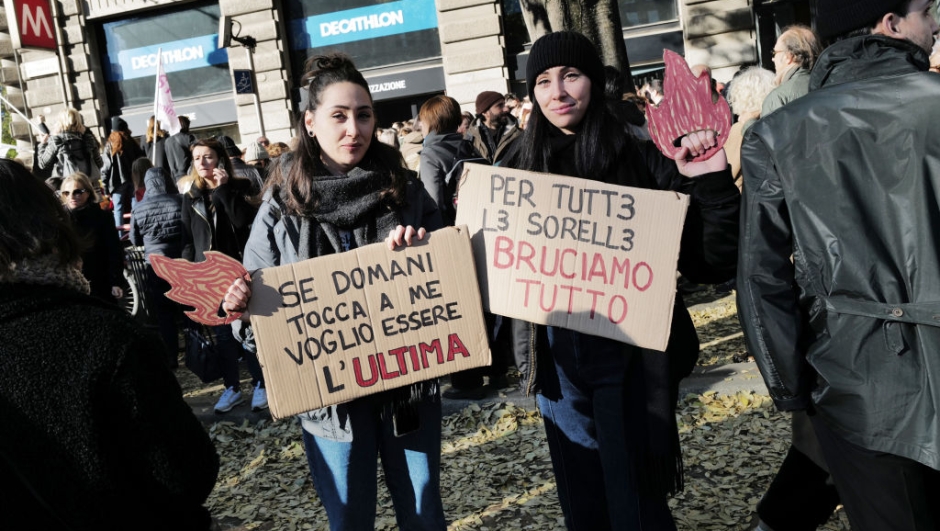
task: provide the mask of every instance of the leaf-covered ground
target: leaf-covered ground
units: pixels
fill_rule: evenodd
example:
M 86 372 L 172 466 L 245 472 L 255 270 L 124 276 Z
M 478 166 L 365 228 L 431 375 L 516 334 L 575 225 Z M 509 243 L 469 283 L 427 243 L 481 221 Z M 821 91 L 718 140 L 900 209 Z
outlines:
M 450 531 L 564 530 L 541 419 L 529 400 L 522 406 L 504 402 L 471 406 L 444 419 L 442 454 L 442 494 Z M 781 463 L 789 442 L 789 418 L 774 409 L 769 397 L 741 392 L 731 396 L 689 395 L 683 399 L 678 412 L 686 475 L 686 489 L 669 502 L 680 531 L 742 531 L 752 529 L 756 505 Z M 220 478 L 207 504 L 226 529 L 291 530 L 328 530 L 326 516 L 318 500 L 309 475 L 297 420 L 262 421 L 255 424 L 217 422 L 208 429 L 223 461 Z M 721 295 L 710 289 L 687 297 L 700 337 L 703 349 L 701 365 L 721 365 L 745 354 L 732 295 Z M 392 505 L 377 463 L 380 484 L 376 530 L 397 529 Z M 180 369 L 181 383 L 188 394 L 219 394 L 222 388 L 204 386 Z M 850 529 L 840 510 L 823 529 L 833 531 Z
M 442 494 L 450 530 L 564 530 L 544 434 L 538 414 L 506 402 L 482 406 L 473 405 L 443 421 Z M 748 529 L 756 506 L 786 451 L 789 438 L 788 418 L 774 410 L 768 397 L 743 393 L 732 396 L 691 395 L 682 400 L 679 415 L 686 474 L 686 490 L 669 502 L 680 530 L 723 531 Z M 210 431 L 223 461 L 219 482 L 208 503 L 214 515 L 229 527 L 241 524 L 244 529 L 283 530 L 328 530 L 325 514 L 312 487 L 296 421 L 273 423 L 264 420 L 256 425 L 223 422 L 213 425 Z M 393 508 L 381 475 L 376 530 L 396 529 Z M 849 529 L 840 512 L 823 528 L 830 531 Z

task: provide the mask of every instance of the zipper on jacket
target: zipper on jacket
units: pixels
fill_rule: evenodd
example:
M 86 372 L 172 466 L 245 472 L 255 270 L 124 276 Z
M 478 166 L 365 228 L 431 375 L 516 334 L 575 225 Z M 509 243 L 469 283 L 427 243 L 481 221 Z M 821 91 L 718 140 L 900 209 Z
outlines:
M 205 250 L 212 250 L 213 248 L 212 243 L 213 245 L 213 229 L 212 225 L 209 221 L 206 216 L 202 214 L 194 202 L 192 207 L 195 212 L 206 222 L 209 228 L 209 247 Z

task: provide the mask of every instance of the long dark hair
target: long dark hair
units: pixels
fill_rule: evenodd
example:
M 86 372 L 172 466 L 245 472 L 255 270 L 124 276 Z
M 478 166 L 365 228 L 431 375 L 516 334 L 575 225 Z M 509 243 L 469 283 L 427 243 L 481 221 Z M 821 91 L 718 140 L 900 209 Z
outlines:
M 588 108 L 578 127 L 576 142 L 576 157 L 575 164 L 579 177 L 604 176 L 616 171 L 621 154 L 630 141 L 619 121 L 609 112 L 605 99 L 605 85 L 592 82 Z M 505 165 L 509 167 L 531 171 L 550 172 L 554 168 L 553 157 L 557 154 L 552 148 L 551 137 L 563 134 L 544 115 L 538 102 L 533 100 L 532 110 L 522 138 L 515 142 L 511 152 L 507 157 Z
M 76 234 L 67 211 L 53 192 L 45 183 L 34 176 L 19 163 L 5 159 L 0 159 L 0 281 L 9 274 L 14 263 L 49 255 L 55 255 L 62 265 L 75 263 L 81 256 L 84 246 Z
M 280 193 L 286 192 L 285 208 L 288 214 L 310 217 L 319 205 L 319 191 L 315 185 L 316 177 L 329 173 L 321 158 L 321 148 L 316 138 L 306 133 L 303 115 L 298 126 L 300 132 L 296 148 L 292 151 L 289 164 L 276 164 L 267 186 Z M 324 90 L 334 83 L 350 82 L 360 86 L 369 94 L 370 104 L 372 99 L 368 84 L 349 57 L 344 54 L 335 53 L 311 57 L 306 63 L 302 84 L 307 85 L 308 99 L 305 111 L 314 112 L 319 107 Z M 359 165 L 362 169 L 390 173 L 392 183 L 384 192 L 385 199 L 397 207 L 403 204 L 408 175 L 400 152 L 394 148 L 378 141 L 374 128 L 370 145 Z

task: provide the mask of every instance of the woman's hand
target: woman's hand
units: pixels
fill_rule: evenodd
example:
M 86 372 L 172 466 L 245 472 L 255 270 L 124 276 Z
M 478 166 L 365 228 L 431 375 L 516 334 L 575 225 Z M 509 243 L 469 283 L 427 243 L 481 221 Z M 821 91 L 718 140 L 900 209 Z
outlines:
M 223 300 L 222 308 L 228 313 L 242 312 L 240 319 L 244 322 L 249 322 L 249 314 L 247 311 L 248 302 L 251 296 L 251 290 L 249 285 L 244 278 L 239 277 L 233 281 L 227 290 Z
M 386 240 L 389 250 L 395 250 L 396 247 L 404 245 L 411 246 L 415 237 L 419 240 L 423 240 L 426 234 L 426 230 L 423 228 L 416 229 L 410 225 L 406 227 L 400 225 L 389 232 L 389 236 Z
M 727 157 L 723 148 L 715 154 L 707 160 L 699 162 L 691 162 L 691 159 L 703 154 L 709 149 L 717 146 L 717 134 L 712 130 L 692 132 L 681 139 L 680 149 L 676 154 L 676 163 L 679 171 L 683 176 L 692 178 L 709 173 L 725 170 L 728 166 Z
M 212 173 L 213 179 L 217 186 L 224 184 L 229 180 L 229 176 L 225 169 L 221 167 L 214 168 Z
M 123 295 L 123 291 L 121 287 L 117 286 L 112 286 L 111 291 L 112 296 L 117 299 L 120 299 Z

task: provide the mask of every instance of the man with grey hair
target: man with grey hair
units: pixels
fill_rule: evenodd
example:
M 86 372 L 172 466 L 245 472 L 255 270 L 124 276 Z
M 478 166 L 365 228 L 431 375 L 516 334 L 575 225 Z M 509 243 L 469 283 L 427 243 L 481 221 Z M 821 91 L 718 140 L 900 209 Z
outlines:
M 761 116 L 766 116 L 787 103 L 804 95 L 808 92 L 810 72 L 821 51 L 820 43 L 815 33 L 808 27 L 801 25 L 794 25 L 786 28 L 781 34 L 774 45 L 772 58 L 775 67 L 777 88 L 765 98 L 761 110 Z

